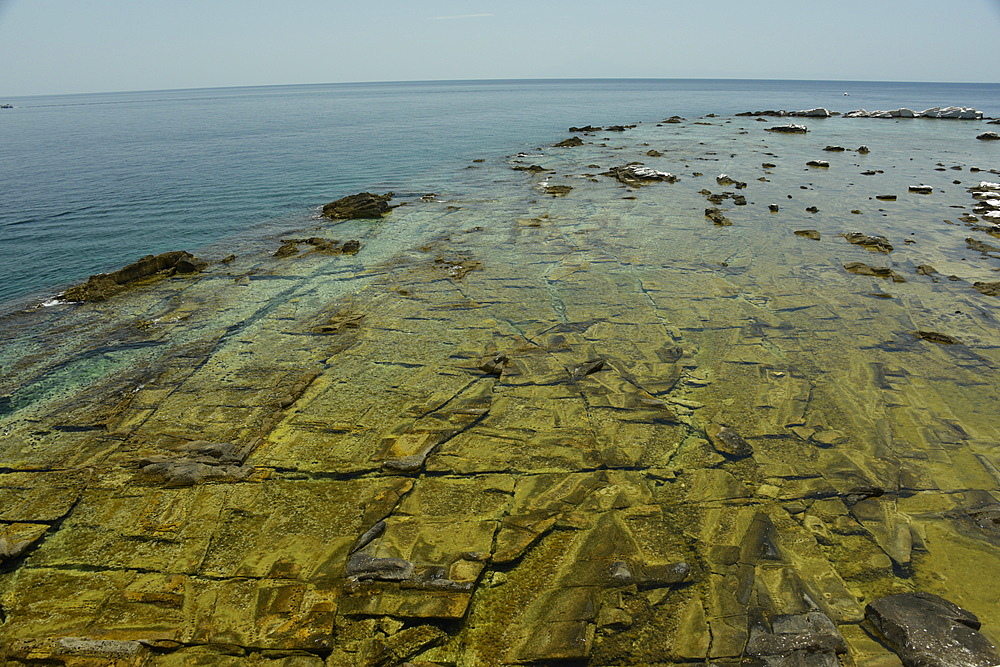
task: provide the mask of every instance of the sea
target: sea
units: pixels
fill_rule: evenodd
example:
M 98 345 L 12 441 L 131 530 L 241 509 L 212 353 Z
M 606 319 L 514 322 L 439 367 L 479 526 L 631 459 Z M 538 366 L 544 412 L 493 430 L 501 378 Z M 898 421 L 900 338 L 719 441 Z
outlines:
M 495 159 L 563 139 L 569 126 L 652 122 L 670 116 L 730 115 L 742 111 L 823 107 L 841 111 L 964 105 L 1000 117 L 1000 84 L 917 83 L 832 81 L 642 79 L 596 80 L 573 79 L 356 83 L 129 92 L 4 98 L 13 108 L 0 111 L 0 313 L 43 301 L 92 274 L 114 270 L 143 256 L 173 250 L 233 249 L 279 230 L 305 226 L 324 203 L 357 191 L 463 193 L 484 185 L 468 167 L 472 160 Z

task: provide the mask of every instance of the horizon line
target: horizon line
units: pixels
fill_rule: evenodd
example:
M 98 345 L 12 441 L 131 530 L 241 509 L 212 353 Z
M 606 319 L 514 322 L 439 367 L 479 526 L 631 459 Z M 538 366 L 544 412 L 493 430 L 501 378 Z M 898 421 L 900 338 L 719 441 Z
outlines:
M 104 95 L 128 93 L 154 93 L 211 90 L 228 90 L 287 87 L 412 84 L 467 83 L 506 83 L 584 81 L 735 81 L 837 83 L 860 83 L 958 85 L 1000 86 L 998 82 L 965 81 L 882 80 L 878 79 L 814 79 L 735 77 L 731 78 L 707 77 L 540 77 L 534 78 L 432 79 L 412 79 L 356 81 L 318 82 L 305 83 L 225 85 L 170 88 L 144 88 L 61 93 L 37 93 L 26 95 L 12 95 L 4 99 L 85 95 Z

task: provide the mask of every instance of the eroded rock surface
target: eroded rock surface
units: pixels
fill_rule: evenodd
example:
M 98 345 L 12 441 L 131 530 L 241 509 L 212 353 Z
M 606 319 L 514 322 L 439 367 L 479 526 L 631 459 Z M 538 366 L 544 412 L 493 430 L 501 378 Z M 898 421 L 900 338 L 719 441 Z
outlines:
M 982 625 L 976 616 L 939 596 L 927 593 L 908 593 L 885 597 L 868 604 L 865 611 L 867 620 L 900 657 L 905 665 L 933 667 L 994 667 L 1000 663 L 1000 655 L 993 644 L 978 631 Z

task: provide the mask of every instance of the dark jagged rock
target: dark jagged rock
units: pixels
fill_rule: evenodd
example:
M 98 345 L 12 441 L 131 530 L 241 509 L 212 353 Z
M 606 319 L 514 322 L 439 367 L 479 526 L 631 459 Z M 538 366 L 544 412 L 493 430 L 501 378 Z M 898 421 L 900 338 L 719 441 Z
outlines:
M 942 597 L 928 593 L 919 592 L 886 596 L 869 604 L 865 608 L 865 619 L 881 636 L 907 667 L 995 667 L 1000 661 L 996 647 L 979 632 L 981 624 L 976 616 Z
M 325 205 L 322 210 L 322 216 L 331 219 L 381 218 L 390 212 L 392 207 L 387 203 L 393 198 L 393 192 L 382 195 L 366 192 L 357 194 L 348 196 Z
M 647 151 L 646 155 L 650 157 L 662 157 L 663 154 L 661 152 L 654 149 L 650 149 L 652 150 Z
M 892 280 L 894 282 L 899 283 L 906 282 L 904 277 L 887 267 L 874 267 L 861 262 L 852 262 L 844 265 L 845 270 L 860 275 L 873 276 Z
M 717 183 L 722 186 L 732 185 L 737 189 L 743 189 L 747 187 L 747 183 L 738 181 L 732 178 L 726 174 L 720 174 L 716 179 Z
M 852 232 L 842 235 L 849 242 L 866 248 L 866 249 L 887 254 L 893 250 L 893 247 L 886 237 L 878 236 L 869 236 L 859 232 Z
M 514 170 L 521 171 L 526 171 L 532 173 L 539 173 L 548 172 L 554 170 L 547 169 L 538 165 L 533 165 L 527 166 L 521 165 L 517 165 L 511 168 Z
M 818 207 L 814 206 L 810 206 L 805 209 L 807 212 L 812 213 L 818 213 L 819 211 Z
M 830 152 L 842 152 L 847 151 L 845 147 L 834 145 L 828 145 L 822 150 Z
M 564 185 L 551 185 L 544 188 L 545 193 L 554 196 L 566 196 L 573 189 L 572 186 Z
M 705 217 L 709 218 L 715 225 L 722 226 L 729 226 L 733 224 L 723 213 L 719 208 L 707 208 L 705 211 Z
M 601 175 L 612 177 L 622 183 L 631 187 L 636 187 L 657 182 L 665 182 L 672 183 L 678 180 L 676 176 L 667 172 L 662 172 L 637 164 L 626 165 L 614 167 Z
M 502 353 L 497 353 L 486 358 L 478 365 L 478 369 L 485 373 L 493 375 L 501 375 L 504 368 L 510 361 L 510 357 L 506 354 Z
M 1000 252 L 1000 248 L 970 237 L 965 239 L 968 248 L 983 253 L 996 253 Z
M 890 195 L 886 194 L 884 195 L 876 195 L 875 199 L 882 201 L 897 201 L 897 195 Z
M 908 186 L 908 191 L 920 194 L 932 194 L 933 190 L 932 186 L 921 185 Z
M 979 281 L 973 283 L 973 288 L 985 295 L 990 296 L 1000 296 L 1000 282 L 983 282 Z
M 976 490 L 969 492 L 967 498 L 968 506 L 962 511 L 973 523 L 977 529 L 984 531 L 987 536 L 995 540 L 1000 540 L 1000 503 L 987 491 Z
M 627 129 L 631 129 L 636 127 L 635 123 L 628 125 L 614 125 L 604 128 L 605 131 L 623 132 Z
M 414 574 L 415 569 L 413 564 L 401 558 L 377 558 L 361 552 L 355 552 L 349 558 L 346 569 L 346 576 L 359 580 L 404 581 L 410 579 Z
M 571 369 L 571 376 L 574 378 L 580 378 L 594 373 L 600 371 L 604 368 L 606 361 L 600 358 L 598 359 L 588 360 L 582 364 Z
M 770 626 L 762 617 L 752 624 L 746 649 L 747 656 L 761 659 L 765 665 L 777 667 L 838 667 L 840 663 L 836 655 L 848 652 L 846 642 L 833 622 L 822 612 L 815 611 L 801 614 L 775 615 L 770 620 Z
M 712 445 L 719 453 L 731 458 L 743 458 L 753 455 L 753 447 L 733 429 L 716 424 L 710 424 L 706 430 L 706 433 Z
M 571 127 L 567 130 L 572 133 L 590 133 L 602 131 L 603 127 L 597 127 L 589 125 L 581 127 Z
M 821 240 L 821 233 L 817 230 L 797 230 L 792 233 L 799 236 L 814 240 Z
M 976 138 L 980 140 L 989 141 L 1000 140 L 1000 133 L 994 132 L 986 132 L 979 135 Z
M 374 540 L 383 534 L 386 528 L 386 524 L 384 520 L 380 520 L 359 537 L 350 550 L 350 555 L 362 549 Z
M 572 137 L 556 143 L 552 147 L 574 147 L 584 145 L 583 140 L 578 137 Z
M 815 167 L 820 168 L 829 168 L 830 165 L 829 162 L 821 160 L 812 160 L 807 162 L 807 166 Z
M 185 251 L 173 251 L 156 255 L 149 255 L 112 273 L 100 274 L 91 276 L 86 283 L 68 289 L 60 296 L 67 301 L 84 302 L 102 301 L 121 291 L 131 284 L 152 278 L 168 277 L 177 273 L 188 274 L 202 271 L 208 264 Z
M 770 204 L 772 205 L 768 205 L 769 212 L 776 213 L 779 211 L 779 206 L 774 204 Z
M 914 333 L 918 338 L 932 342 L 949 345 L 954 344 L 958 344 L 960 341 L 952 336 L 938 332 L 918 330 Z
M 869 154 L 870 152 L 870 148 L 865 145 L 861 145 L 858 149 L 855 150 L 860 154 Z

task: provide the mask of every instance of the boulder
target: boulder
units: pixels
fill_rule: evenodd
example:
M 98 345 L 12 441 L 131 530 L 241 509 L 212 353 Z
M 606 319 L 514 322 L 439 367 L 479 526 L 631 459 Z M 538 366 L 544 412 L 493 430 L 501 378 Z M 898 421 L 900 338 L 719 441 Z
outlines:
M 934 667 L 994 667 L 1000 663 L 1000 655 L 994 645 L 979 632 L 981 624 L 976 616 L 942 597 L 928 593 L 919 592 L 892 595 L 881 598 L 867 605 L 865 611 L 865 619 L 907 666 Z
M 913 186 L 909 186 L 908 191 L 921 194 L 932 194 L 933 190 L 932 186 L 924 185 L 915 185 Z
M 322 216 L 326 218 L 341 220 L 345 219 L 380 218 L 389 213 L 392 207 L 387 203 L 393 198 L 393 192 L 382 195 L 367 192 L 363 192 L 358 194 L 345 197 L 325 205 L 322 210 Z
M 812 109 L 786 112 L 788 116 L 801 117 L 829 118 L 832 114 L 827 108 L 814 108 Z
M 773 126 L 765 129 L 767 131 L 781 133 L 807 133 L 809 129 L 805 126 L 796 124 L 788 124 L 786 125 Z
M 812 160 L 807 162 L 807 166 L 821 168 L 829 168 L 830 165 L 828 161 L 820 160 Z
M 186 251 L 174 251 L 155 255 L 149 255 L 112 273 L 92 275 L 85 284 L 70 288 L 60 296 L 64 299 L 77 302 L 94 301 L 102 301 L 119 292 L 129 285 L 147 278 L 158 277 L 165 277 L 180 273 L 184 274 L 198 272 L 207 266 L 207 262 L 202 261 Z
M 578 137 L 572 137 L 556 143 L 552 147 L 572 147 L 584 145 L 583 140 Z
M 737 189 L 742 189 L 747 187 L 747 183 L 738 181 L 730 177 L 726 174 L 721 174 L 715 178 L 719 185 L 724 186 L 730 185 L 733 186 Z
M 983 113 L 973 108 L 950 106 L 948 107 L 936 107 L 925 110 L 919 114 L 921 117 L 930 118 L 979 120 L 985 117 Z
M 601 175 L 610 176 L 622 183 L 631 187 L 636 187 L 642 185 L 647 185 L 656 182 L 665 182 L 672 183 L 677 181 L 678 177 L 667 172 L 662 172 L 643 166 L 635 164 L 615 167 Z
M 977 139 L 987 141 L 1000 140 L 1000 133 L 990 131 L 983 133 L 977 136 Z
M 604 128 L 588 125 L 581 127 L 571 127 L 567 130 L 572 133 L 588 133 L 599 132 Z

